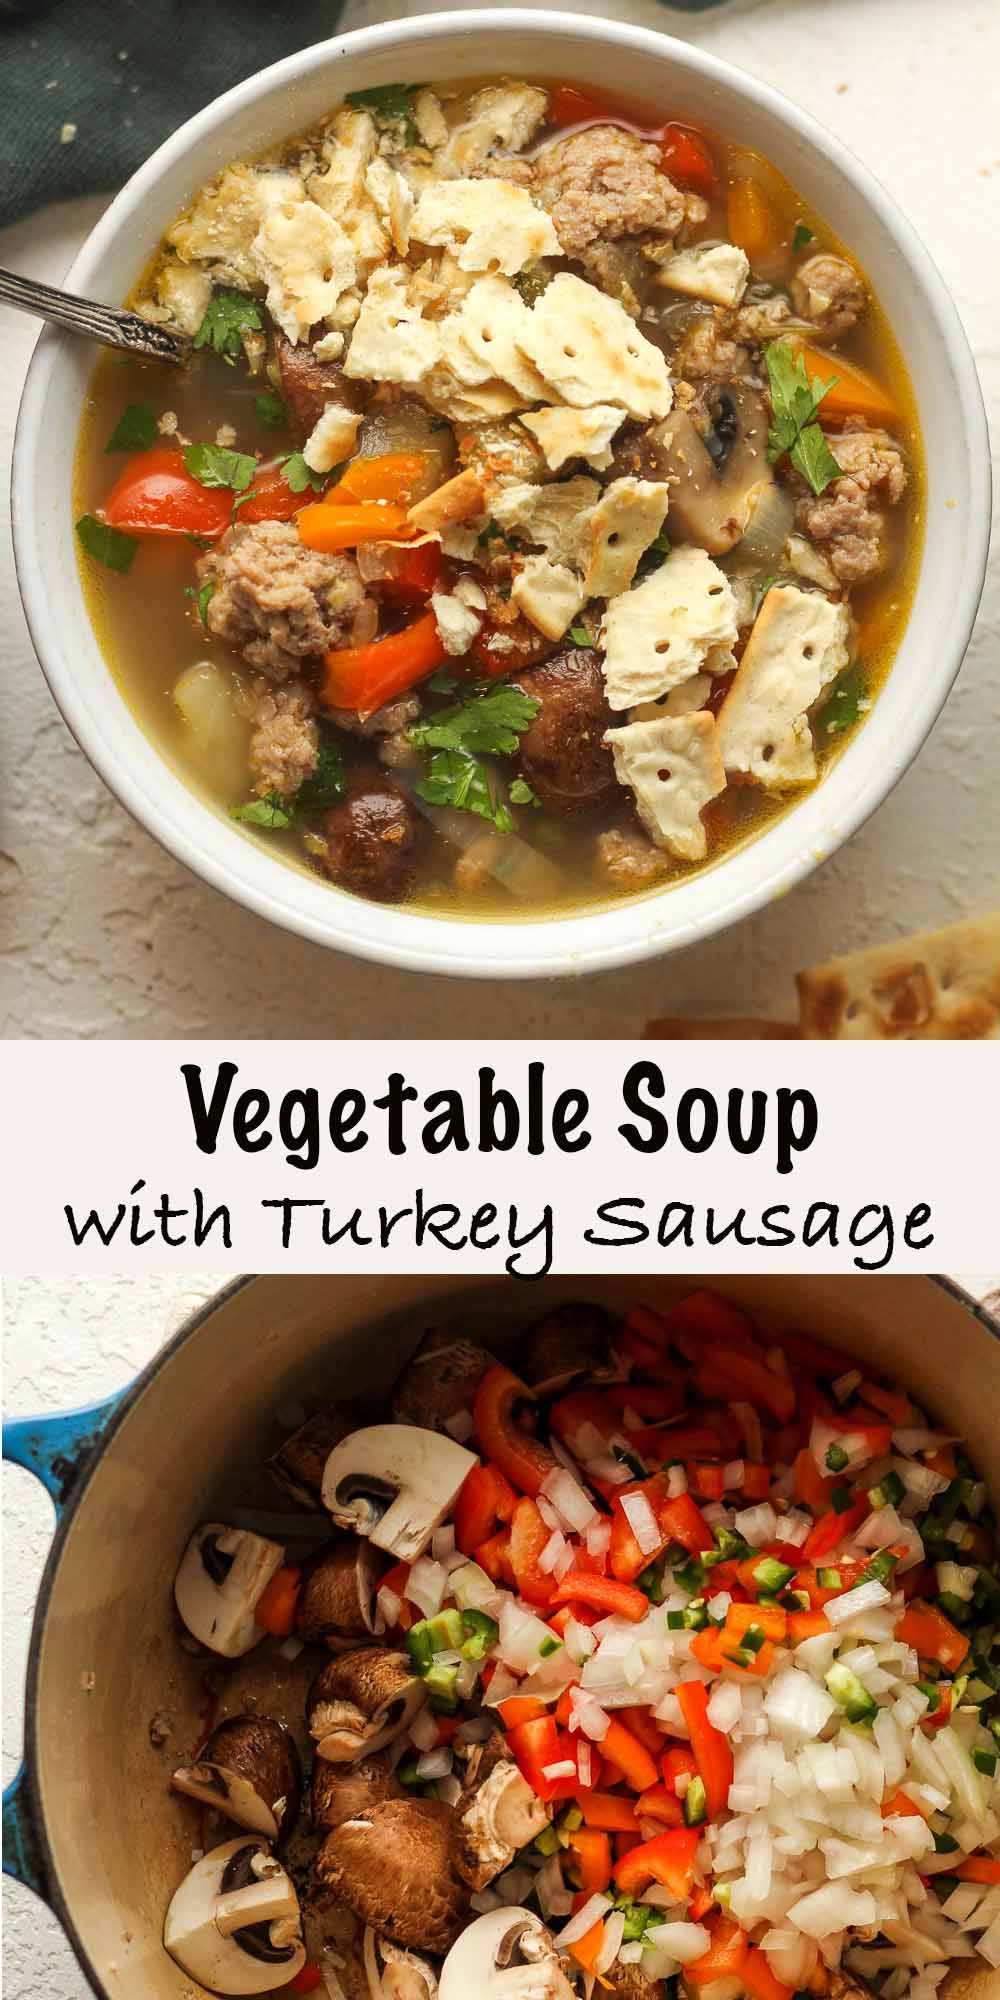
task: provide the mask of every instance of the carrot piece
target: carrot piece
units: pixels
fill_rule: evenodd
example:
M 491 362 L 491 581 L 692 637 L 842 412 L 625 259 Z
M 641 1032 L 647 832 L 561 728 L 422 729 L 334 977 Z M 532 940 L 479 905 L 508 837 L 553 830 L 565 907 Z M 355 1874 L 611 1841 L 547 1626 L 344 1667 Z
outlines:
M 753 1996 L 753 2000 L 792 2000 L 794 1989 L 779 1980 L 772 1970 L 765 1952 L 755 1945 L 749 1945 L 741 1970 L 740 1976 L 748 1993 Z
M 935 1660 L 952 1672 L 957 1671 L 969 1650 L 970 1639 L 963 1633 L 935 1606 L 913 1600 L 907 1607 L 897 1627 L 897 1639 L 915 1648 L 919 1656 Z
M 729 187 L 727 202 L 729 239 L 744 251 L 752 264 L 758 259 L 774 253 L 781 246 L 785 233 L 781 217 L 759 181 L 747 177 L 734 180 Z
M 580 1792 L 573 1801 L 582 1813 L 585 1824 L 602 1829 L 607 1832 L 634 1833 L 638 1831 L 637 1811 L 628 1799 L 608 1793 Z
M 898 412 L 887 390 L 866 370 L 836 354 L 819 349 L 790 335 L 790 343 L 804 361 L 809 377 L 827 381 L 837 378 L 820 405 L 820 422 L 835 424 L 850 415 L 859 414 L 878 424 L 888 424 L 898 421 Z
M 575 1870 L 580 1888 L 589 1894 L 602 1893 L 611 1881 L 612 1867 L 611 1844 L 607 1830 L 585 1826 L 572 1831 L 569 1838 L 569 1852 L 575 1859 Z
M 638 1794 L 646 1791 L 657 1782 L 658 1775 L 657 1766 L 649 1751 L 614 1715 L 600 1746 L 602 1752 L 622 1774 L 626 1783 Z
M 405 507 L 419 496 L 427 476 L 430 454 L 423 451 L 400 451 L 369 458 L 357 457 L 352 460 L 333 489 L 325 495 L 325 501 L 338 505 L 346 501 L 363 503 L 382 502 L 397 503 Z
M 400 631 L 368 645 L 329 651 L 325 657 L 325 673 L 320 699 L 327 707 L 348 709 L 369 715 L 394 696 L 402 694 L 442 664 L 448 656 L 440 638 L 434 612 L 428 612 Z
M 711 1939 L 710 1947 L 701 1957 L 688 1963 L 684 1969 L 686 1981 L 698 1985 L 707 1984 L 724 1977 L 736 1977 L 742 1974 L 749 1942 L 744 1932 L 730 1919 L 721 1915 L 705 1920 Z
M 973 1855 L 957 1867 L 950 1871 L 961 1880 L 987 1884 L 1000 1883 L 1000 1859 L 986 1855 Z
M 285 1565 L 276 1572 L 259 1599 L 254 1611 L 254 1622 L 275 1637 L 287 1638 L 294 1632 L 295 1626 L 297 1601 L 302 1579 L 301 1568 L 297 1565 Z
M 708 1693 L 701 1682 L 689 1682 L 678 1685 L 675 1692 L 690 1735 L 692 1751 L 705 1789 L 707 1813 L 710 1818 L 716 1818 L 725 1809 L 734 1771 L 733 1754 L 727 1739 L 708 1719 Z
M 301 540 L 310 549 L 325 553 L 334 553 L 355 547 L 367 541 L 406 538 L 412 531 L 405 509 L 399 505 L 378 503 L 335 504 L 325 499 L 300 510 L 296 518 Z

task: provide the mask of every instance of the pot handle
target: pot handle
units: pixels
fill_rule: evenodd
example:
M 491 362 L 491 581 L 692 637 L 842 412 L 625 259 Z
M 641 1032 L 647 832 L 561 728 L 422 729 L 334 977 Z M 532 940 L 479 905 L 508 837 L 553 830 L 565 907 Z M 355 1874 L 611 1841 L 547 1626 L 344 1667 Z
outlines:
M 60 1517 L 80 1475 L 122 1399 L 123 1391 L 74 1411 L 4 1422 L 2 1434 L 3 1458 L 30 1471 L 46 1489 L 54 1503 L 56 1518 Z M 45 1874 L 36 1833 L 26 1769 L 23 1764 L 3 1794 L 3 1872 L 33 1889 L 41 1898 L 46 1896 Z

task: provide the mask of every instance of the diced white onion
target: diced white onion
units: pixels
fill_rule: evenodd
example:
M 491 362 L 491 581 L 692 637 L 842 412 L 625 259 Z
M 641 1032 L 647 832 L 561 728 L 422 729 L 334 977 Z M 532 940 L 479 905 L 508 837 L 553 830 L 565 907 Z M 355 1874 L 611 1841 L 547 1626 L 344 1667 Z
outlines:
M 776 1539 L 778 1534 L 778 1518 L 773 1507 L 766 1501 L 736 1513 L 733 1519 L 733 1527 L 752 1548 L 759 1548 Z
M 453 1755 L 449 1746 L 443 1745 L 422 1753 L 417 1760 L 416 1768 L 417 1776 L 423 1780 L 443 1779 L 450 1774 L 453 1762 Z
M 847 1624 L 857 1615 L 888 1603 L 891 1594 L 877 1579 L 861 1584 L 828 1601 L 824 1608 L 829 1624 L 836 1629 Z
M 938 1433 L 925 1428 L 912 1428 L 904 1427 L 893 1430 L 892 1436 L 895 1447 L 905 1456 L 915 1456 L 919 1453 L 930 1450 L 936 1450 L 961 1441 L 957 1436 Z
M 419 1752 L 431 1751 L 437 1746 L 438 1736 L 436 1719 L 429 1708 L 425 1707 L 417 1712 L 410 1727 L 409 1734 L 410 1741 Z
M 431 1553 L 434 1560 L 440 1563 L 444 1563 L 447 1557 L 455 1551 L 456 1545 L 454 1525 L 446 1523 L 434 1531 L 431 1542 Z
M 600 1894 L 593 1894 L 571 1920 L 558 1934 L 557 1942 L 560 1946 L 567 1945 L 583 1937 L 612 1906 L 611 1900 L 607 1896 Z
M 642 1554 L 651 1555 L 661 1547 L 663 1538 L 647 1496 L 640 1492 L 622 1495 L 621 1505 Z
M 594 1556 L 598 1556 L 604 1554 L 610 1546 L 611 1536 L 611 1524 L 606 1520 L 600 1518 L 587 1529 L 585 1535 L 585 1542 L 588 1553 Z
M 450 1436 L 458 1442 L 464 1444 L 473 1434 L 475 1430 L 475 1422 L 472 1412 L 468 1410 L 460 1410 L 445 1420 L 444 1427 Z
M 609 1718 L 602 1705 L 582 1687 L 572 1687 L 570 1693 L 572 1723 L 593 1742 L 601 1742 L 608 1732 Z
M 561 1465 L 547 1475 L 541 1490 L 560 1517 L 563 1526 L 577 1533 L 584 1533 L 599 1517 L 598 1512 L 577 1479 Z
M 567 1552 L 567 1545 L 566 1538 L 559 1529 L 555 1529 L 544 1546 L 538 1558 L 539 1568 L 548 1575 L 554 1571 L 561 1555 Z
M 616 1958 L 623 1938 L 625 1923 L 625 1912 L 616 1910 L 608 1918 L 605 1925 L 605 1933 L 600 1950 L 594 1961 L 595 1972 L 599 1975 L 606 1971 Z
M 442 1564 L 421 1556 L 411 1567 L 406 1587 L 407 1598 L 427 1617 L 435 1617 L 443 1602 L 449 1577 Z
M 384 1623 L 384 1627 L 389 1628 L 393 1627 L 397 1624 L 402 1605 L 402 1601 L 398 1594 L 384 1586 L 379 1589 L 376 1599 L 376 1608 Z
M 564 1778 L 575 1778 L 577 1774 L 577 1765 L 572 1759 L 563 1759 L 542 1767 L 542 1774 L 547 1781 L 554 1781 Z
M 686 1471 L 683 1465 L 677 1464 L 669 1467 L 667 1475 L 667 1497 L 672 1500 L 683 1496 L 688 1490 L 688 1483 Z

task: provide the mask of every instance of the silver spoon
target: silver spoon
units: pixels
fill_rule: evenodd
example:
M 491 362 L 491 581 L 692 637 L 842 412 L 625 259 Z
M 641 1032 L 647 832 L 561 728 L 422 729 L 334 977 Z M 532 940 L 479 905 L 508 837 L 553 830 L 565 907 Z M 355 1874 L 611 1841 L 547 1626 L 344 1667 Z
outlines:
M 7 271 L 0 269 L 0 301 L 132 355 L 184 365 L 192 352 L 191 339 L 148 321 L 134 313 L 115 309 Z

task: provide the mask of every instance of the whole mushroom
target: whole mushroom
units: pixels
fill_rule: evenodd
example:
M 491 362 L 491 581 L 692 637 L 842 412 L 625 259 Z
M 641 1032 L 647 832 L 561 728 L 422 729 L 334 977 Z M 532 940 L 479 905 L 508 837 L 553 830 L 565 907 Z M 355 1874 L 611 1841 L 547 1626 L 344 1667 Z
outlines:
M 375 1646 L 342 1654 L 329 1661 L 316 1676 L 307 1695 L 306 1713 L 317 1756 L 335 1763 L 353 1763 L 385 1747 L 408 1729 L 414 1717 L 426 1700 L 426 1687 L 405 1653 Z
M 485 1743 L 474 1747 L 468 1761 L 464 1788 L 454 1807 L 456 1819 L 456 1867 L 473 1891 L 480 1891 L 508 1867 L 518 1851 L 536 1837 L 548 1823 L 552 1814 L 523 1776 L 499 1732 Z
M 336 1763 L 317 1756 L 313 1768 L 311 1788 L 311 1811 L 314 1828 L 329 1830 L 356 1816 L 369 1806 L 387 1799 L 405 1797 L 404 1789 L 387 1764 L 379 1757 L 365 1758 L 352 1764 Z
M 395 1421 L 441 1431 L 461 1413 L 472 1411 L 477 1385 L 494 1358 L 485 1349 L 462 1334 L 445 1328 L 434 1328 L 427 1332 L 395 1383 L 389 1408 Z
M 269 1993 L 297 1977 L 306 1960 L 298 1898 L 291 1880 L 263 1841 L 240 1838 L 213 1849 L 191 1869 L 172 1898 L 165 1920 L 163 1945 L 186 1973 L 214 1993 L 229 1995 Z
M 513 2000 L 575 2000 L 574 1990 L 562 1967 L 554 1940 L 538 1916 L 523 1908 L 510 1907 L 493 1910 L 469 1925 L 447 1955 L 440 1977 L 439 2000 Z
M 558 1394 L 580 1376 L 598 1379 L 611 1377 L 616 1371 L 610 1359 L 612 1340 L 611 1316 L 601 1308 L 585 1302 L 570 1302 L 546 1314 L 528 1329 L 520 1348 L 518 1370 L 523 1380 L 541 1395 Z
M 295 1742 L 284 1725 L 270 1717 L 247 1714 L 225 1720 L 214 1731 L 195 1762 L 175 1770 L 171 1779 L 176 1790 L 225 1815 L 237 1824 L 274 1841 L 289 1833 L 298 1815 L 301 1798 L 301 1768 Z
M 284 1546 L 244 1530 L 211 1521 L 198 1528 L 189 1541 L 175 1579 L 174 1593 L 177 1610 L 187 1629 L 204 1645 L 221 1656 L 233 1658 L 245 1655 L 265 1637 L 264 1629 L 255 1623 L 254 1612 L 266 1587 L 284 1561 Z
M 296 1634 L 307 1643 L 327 1646 L 332 1652 L 353 1646 L 375 1633 L 375 1594 L 383 1564 L 372 1544 L 352 1534 L 340 1534 L 305 1561 L 296 1603 Z
M 378 1934 L 407 1949 L 443 1954 L 454 1944 L 468 1911 L 469 1892 L 455 1869 L 452 1811 L 439 1800 L 408 1798 L 377 1803 L 328 1833 L 315 1862 L 317 1878 Z M 473 1983 L 460 1998 L 465 2000 L 477 1990 Z
M 434 1532 L 450 1510 L 469 1471 L 478 1463 L 474 1455 L 451 1439 L 433 1431 L 403 1424 L 373 1426 L 354 1432 L 330 1453 L 323 1474 L 323 1503 L 338 1526 L 351 1529 L 400 1561 L 411 1562 L 424 1553 Z
M 316 1509 L 321 1505 L 322 1474 L 326 1460 L 332 1450 L 353 1429 L 354 1417 L 345 1406 L 333 1403 L 319 1411 L 289 1436 L 268 1462 L 270 1471 L 291 1497 L 305 1507 Z

